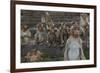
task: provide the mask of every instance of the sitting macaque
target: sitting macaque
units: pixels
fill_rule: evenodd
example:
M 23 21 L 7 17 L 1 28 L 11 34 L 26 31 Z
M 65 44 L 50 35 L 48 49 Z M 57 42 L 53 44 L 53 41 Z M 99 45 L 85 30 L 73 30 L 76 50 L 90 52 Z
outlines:
M 39 50 L 34 50 L 36 49 L 32 50 L 32 52 L 28 52 L 26 56 L 25 57 L 26 60 L 30 62 L 34 62 L 42 60 L 42 56 L 41 58 L 42 54 Z
M 44 31 L 43 25 L 42 27 L 40 23 L 37 27 L 37 31 L 35 35 L 34 36 L 37 43 L 38 41 L 38 43 L 46 41 L 47 37 L 45 30 Z
M 31 55 L 30 57 L 31 53 L 31 52 L 27 52 L 26 56 L 24 57 L 27 62 L 31 61 L 30 60 Z
M 33 51 L 31 54 L 30 61 L 34 62 L 32 61 L 38 61 L 42 59 L 41 57 L 42 53 L 38 50 L 39 51 Z
M 47 36 L 48 42 L 50 45 L 54 44 L 55 40 L 55 34 L 54 29 L 50 29 L 49 31 L 48 29 L 48 35 Z
M 27 24 L 22 24 L 21 27 L 21 40 L 22 44 L 27 44 L 29 41 L 31 37 L 31 33 Z

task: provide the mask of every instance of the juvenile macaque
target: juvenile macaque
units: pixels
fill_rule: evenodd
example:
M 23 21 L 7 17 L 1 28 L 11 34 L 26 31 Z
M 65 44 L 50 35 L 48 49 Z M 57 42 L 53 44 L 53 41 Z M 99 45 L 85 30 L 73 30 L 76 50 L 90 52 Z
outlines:
M 45 28 L 40 24 L 37 25 L 37 30 L 35 36 L 34 36 L 36 41 L 39 43 L 46 41 L 47 37 L 47 35 L 45 31 Z
M 39 50 L 34 49 L 34 51 L 33 49 L 30 53 L 29 51 L 25 57 L 26 60 L 30 62 L 33 62 L 42 60 L 42 56 L 41 58 L 42 54 Z

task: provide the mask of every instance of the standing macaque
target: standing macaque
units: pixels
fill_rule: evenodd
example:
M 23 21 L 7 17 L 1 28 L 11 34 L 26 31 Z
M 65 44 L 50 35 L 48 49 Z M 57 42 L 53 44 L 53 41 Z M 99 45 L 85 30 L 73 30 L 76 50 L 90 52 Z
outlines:
M 70 31 L 70 35 L 66 43 L 65 47 L 64 56 L 64 60 L 84 60 L 85 58 L 84 53 L 82 47 L 82 41 L 80 37 L 80 28 L 78 26 L 74 25 L 72 27 L 71 25 Z
M 85 49 L 89 49 L 89 15 L 87 14 L 81 14 L 80 17 L 80 22 L 82 34 L 81 32 L 82 36 L 82 38 L 84 41 L 83 40 L 83 45 Z
M 87 32 L 85 31 L 87 26 L 89 26 L 89 15 L 87 14 L 80 14 L 80 24 L 81 30 L 83 34 L 83 35 Z

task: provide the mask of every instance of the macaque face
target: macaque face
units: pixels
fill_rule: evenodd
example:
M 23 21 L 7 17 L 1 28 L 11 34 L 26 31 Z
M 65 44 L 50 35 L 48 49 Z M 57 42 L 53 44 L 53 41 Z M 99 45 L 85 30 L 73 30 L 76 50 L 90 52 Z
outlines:
M 25 32 L 26 30 L 27 32 L 28 26 L 27 25 L 23 25 L 21 28 L 21 30 Z
M 39 27 L 38 28 L 39 31 L 43 31 L 43 29 L 41 26 Z
M 77 29 L 75 30 L 74 31 L 74 35 L 73 35 L 75 38 L 79 37 L 80 33 L 81 32 Z

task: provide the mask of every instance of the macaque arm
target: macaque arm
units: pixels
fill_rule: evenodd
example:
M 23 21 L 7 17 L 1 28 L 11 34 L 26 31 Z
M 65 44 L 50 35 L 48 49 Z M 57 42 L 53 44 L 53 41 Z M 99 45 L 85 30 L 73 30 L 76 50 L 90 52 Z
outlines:
M 80 38 L 80 42 L 81 48 L 80 47 L 81 51 L 81 59 L 84 60 L 86 59 L 82 48 L 82 40 Z
M 65 46 L 64 55 L 64 60 L 68 60 L 68 45 L 70 41 L 70 39 L 68 39 Z

